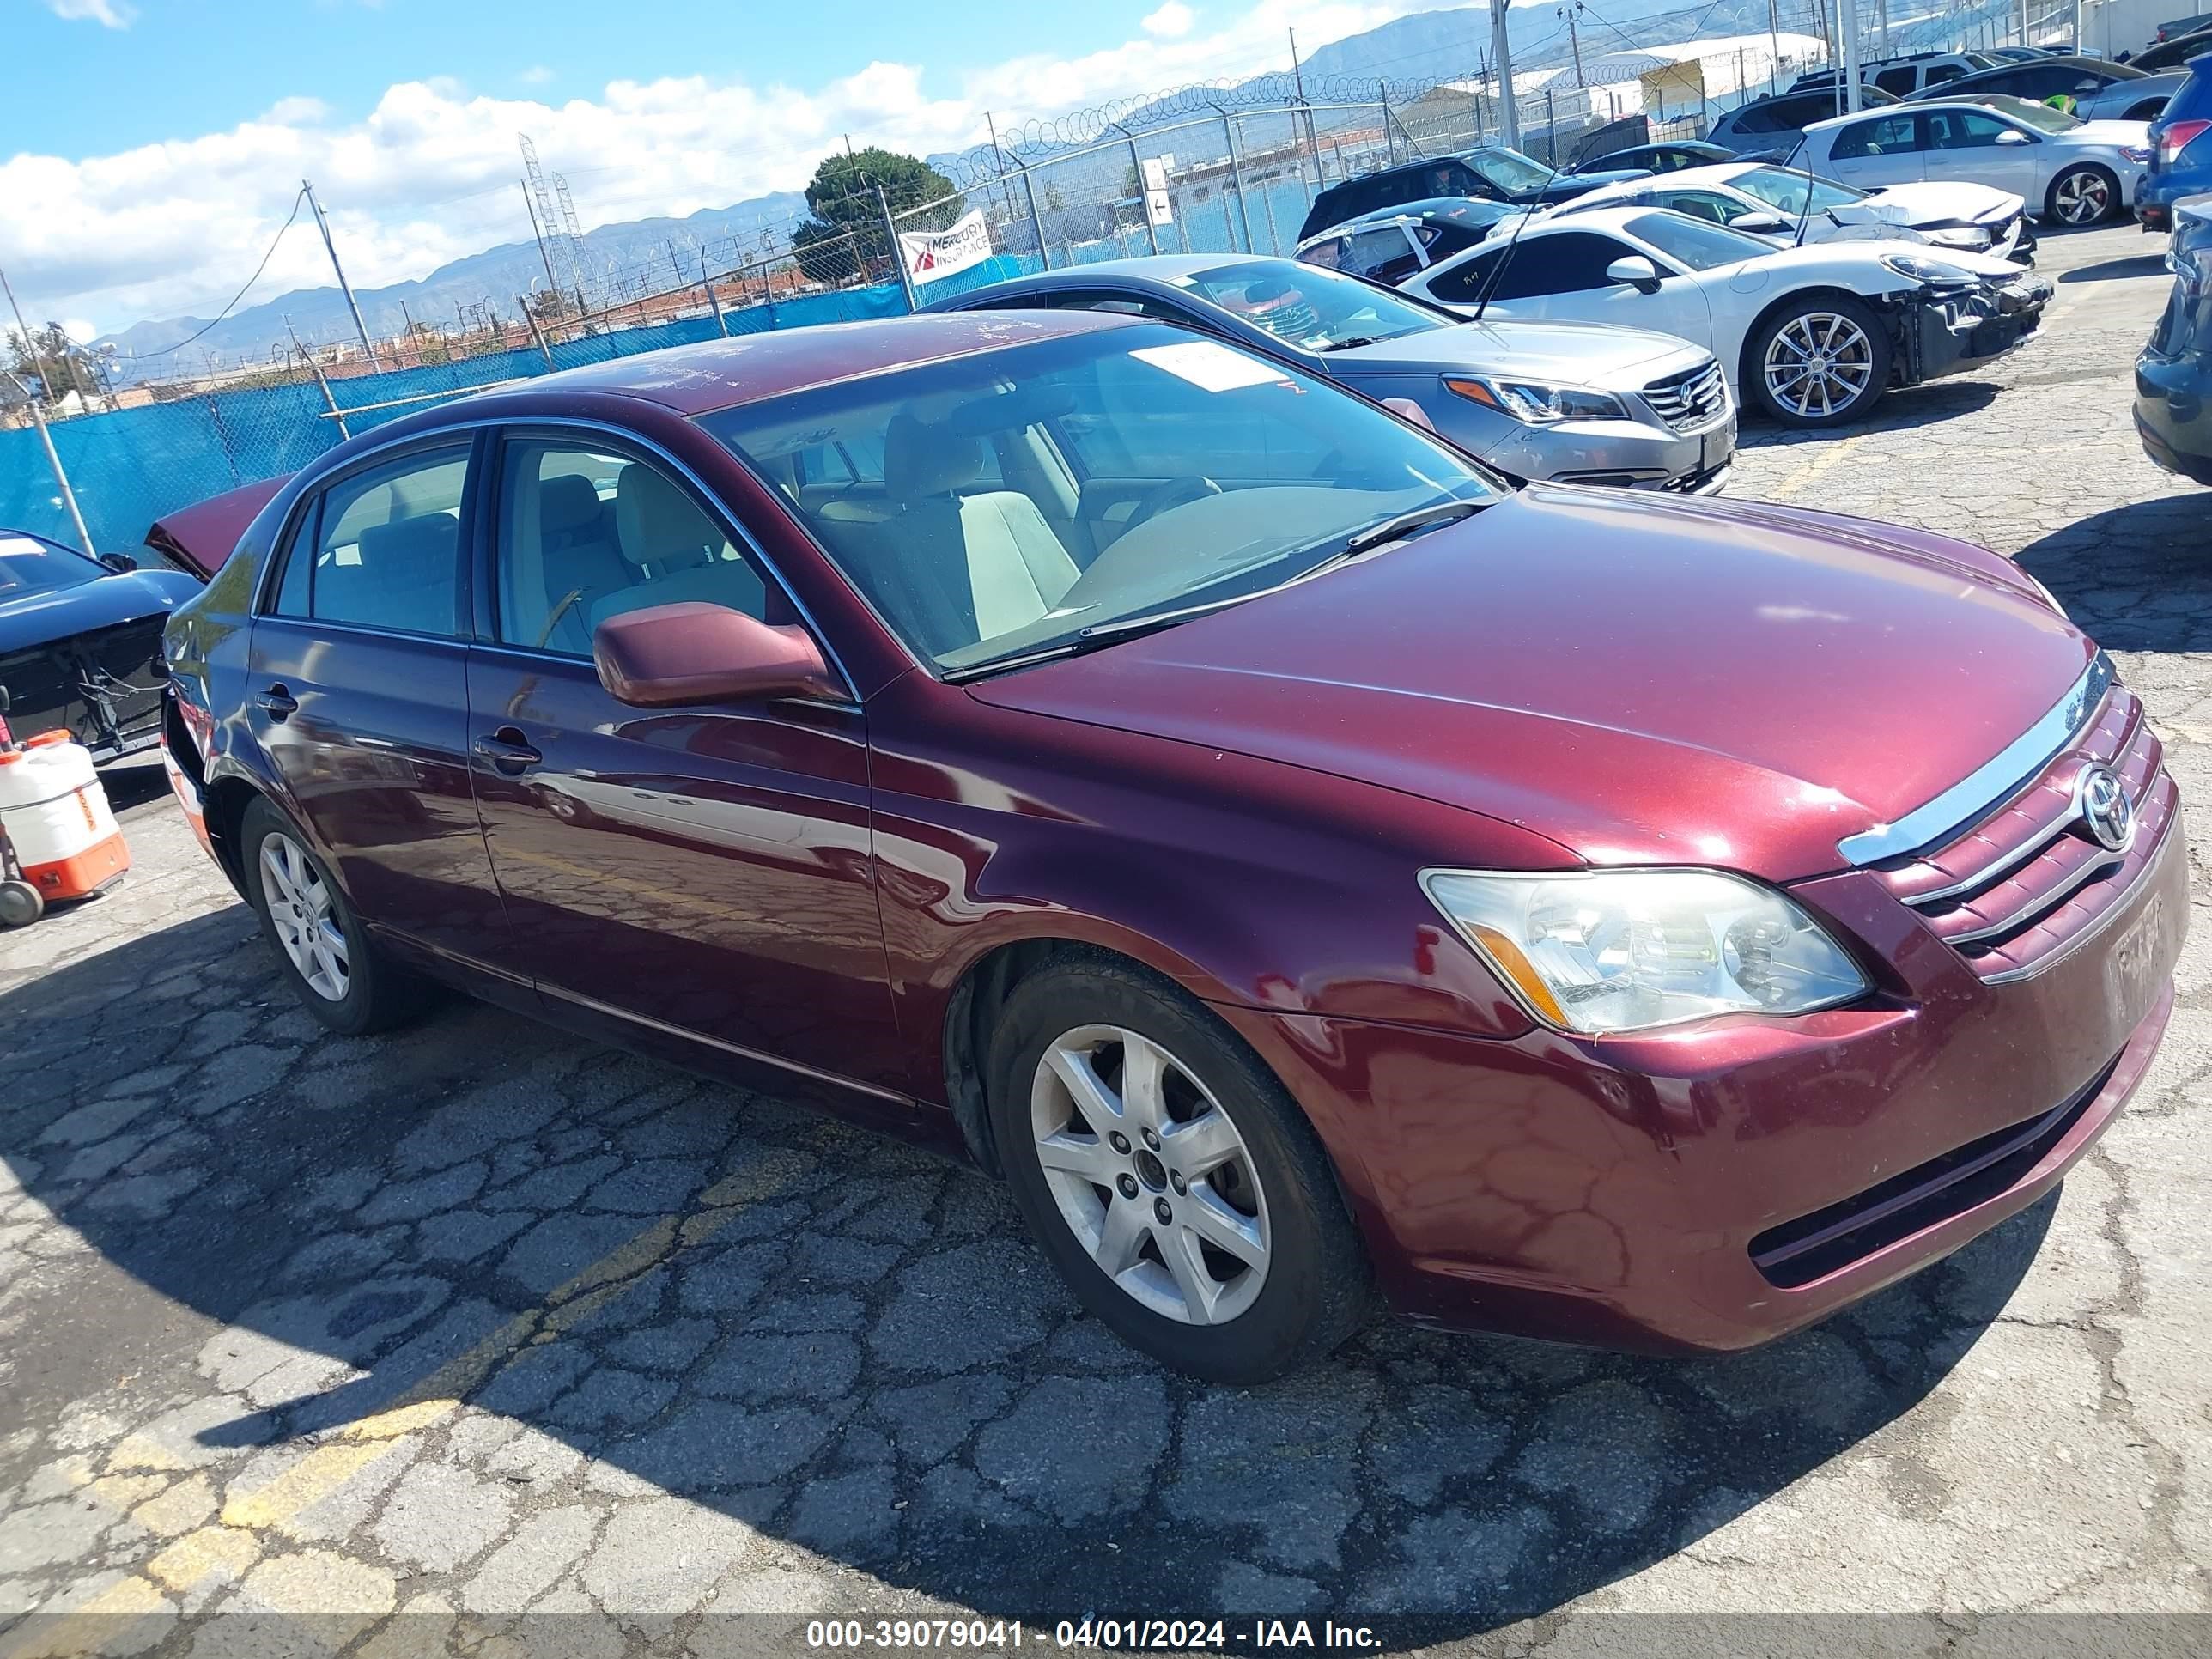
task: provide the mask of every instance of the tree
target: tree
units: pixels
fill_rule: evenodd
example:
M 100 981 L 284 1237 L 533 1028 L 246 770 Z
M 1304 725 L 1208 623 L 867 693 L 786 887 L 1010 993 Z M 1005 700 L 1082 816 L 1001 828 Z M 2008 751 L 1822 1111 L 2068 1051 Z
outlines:
M 86 392 L 82 381 L 76 377 L 72 358 L 77 349 L 59 325 L 50 323 L 43 329 L 33 329 L 27 346 L 21 333 L 11 331 L 7 334 L 5 346 L 9 366 L 27 391 L 51 407 L 72 390 Z
M 1065 210 L 1066 204 L 1063 195 L 1056 183 L 1048 181 L 1045 188 L 1042 204 L 1046 210 L 1057 212 Z
M 949 179 L 921 160 L 872 146 L 854 153 L 837 152 L 823 160 L 805 190 L 811 216 L 793 228 L 790 243 L 802 270 L 815 281 L 841 281 L 890 261 L 876 191 L 879 188 L 892 213 L 941 203 L 940 215 L 948 224 L 964 209 L 964 202 Z

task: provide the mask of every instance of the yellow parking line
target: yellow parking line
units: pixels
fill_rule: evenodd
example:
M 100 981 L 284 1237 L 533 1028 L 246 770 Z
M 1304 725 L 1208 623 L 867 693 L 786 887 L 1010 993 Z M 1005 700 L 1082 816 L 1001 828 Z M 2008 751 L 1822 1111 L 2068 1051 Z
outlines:
M 235 1492 L 222 1508 L 218 1525 L 244 1532 L 283 1530 L 391 1449 L 396 1437 L 442 1420 L 525 1348 L 556 1340 L 680 1251 L 709 1239 L 751 1206 L 783 1193 L 814 1165 L 811 1154 L 787 1148 L 769 1148 L 753 1164 L 704 1191 L 686 1212 L 664 1216 L 551 1291 L 538 1307 L 518 1315 L 468 1350 L 404 1391 L 389 1407 L 344 1425 L 287 1468 L 253 1490 Z M 112 1587 L 72 1614 L 68 1641 L 73 1648 L 82 1644 L 85 1617 L 132 1620 L 172 1610 L 156 1582 L 136 1575 Z M 0 1643 L 0 1659 L 32 1659 L 59 1636 L 26 1630 L 16 1642 Z M 176 1577 L 180 1563 L 165 1560 L 163 1577 Z M 203 1539 L 194 1550 L 205 1553 L 212 1540 Z
M 1818 477 L 1842 462 L 1870 434 L 1863 432 L 1834 441 L 1811 459 L 1784 477 L 1769 495 L 1768 499 L 1787 501 Z

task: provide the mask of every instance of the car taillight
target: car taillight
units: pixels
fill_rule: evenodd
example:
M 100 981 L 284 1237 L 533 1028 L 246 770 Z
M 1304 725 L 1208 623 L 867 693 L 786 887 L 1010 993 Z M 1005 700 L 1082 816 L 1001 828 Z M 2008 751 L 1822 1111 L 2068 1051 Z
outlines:
M 2159 133 L 2157 140 L 2160 161 L 2171 166 L 2191 143 L 2212 126 L 2212 119 L 2186 119 L 2172 122 Z

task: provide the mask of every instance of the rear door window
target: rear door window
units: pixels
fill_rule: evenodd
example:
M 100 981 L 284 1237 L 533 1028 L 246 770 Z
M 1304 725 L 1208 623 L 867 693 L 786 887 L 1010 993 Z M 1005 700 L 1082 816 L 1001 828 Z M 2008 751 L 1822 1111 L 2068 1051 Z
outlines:
M 1916 116 L 1892 114 L 1839 129 L 1831 147 L 1832 158 L 1851 159 L 1913 152 L 1920 148 Z
M 463 503 L 470 471 L 470 447 L 465 443 L 414 454 L 351 476 L 322 492 L 312 541 L 303 535 L 292 550 L 277 597 L 280 615 L 300 605 L 313 619 L 447 638 L 460 635 L 457 601 Z M 301 551 L 309 551 L 307 592 L 297 592 Z

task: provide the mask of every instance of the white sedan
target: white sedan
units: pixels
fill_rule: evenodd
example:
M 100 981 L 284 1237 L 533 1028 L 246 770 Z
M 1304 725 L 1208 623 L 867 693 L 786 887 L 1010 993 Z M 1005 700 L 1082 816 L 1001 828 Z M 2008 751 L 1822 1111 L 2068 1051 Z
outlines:
M 2033 244 L 2020 195 L 1969 182 L 1931 181 L 1899 184 L 1869 192 L 1791 167 L 1760 162 L 1734 162 L 1691 168 L 1601 188 L 1553 210 L 1559 216 L 1607 207 L 1649 206 L 1665 208 L 1779 241 L 1819 242 L 1861 240 L 1899 240 L 2009 258 L 2025 258 Z
M 1532 217 L 1402 283 L 1401 288 L 1462 314 L 1620 324 L 1677 336 L 1714 351 L 1745 407 L 1757 407 L 1788 425 L 1825 428 L 1864 415 L 1891 386 L 1909 386 L 1986 362 L 2012 349 L 2037 326 L 2052 290 L 2047 281 L 1987 256 L 1867 241 L 1784 247 L 1668 210 L 1616 208 Z
M 1814 123 L 1807 127 L 1797 162 L 1810 172 L 1868 191 L 1929 179 L 1968 181 L 2022 196 L 2031 212 L 2069 228 L 2092 225 L 2133 204 L 2150 159 L 2148 123 L 2118 119 L 2087 121 L 2025 100 L 1992 95 L 1984 100 L 1914 103 Z

